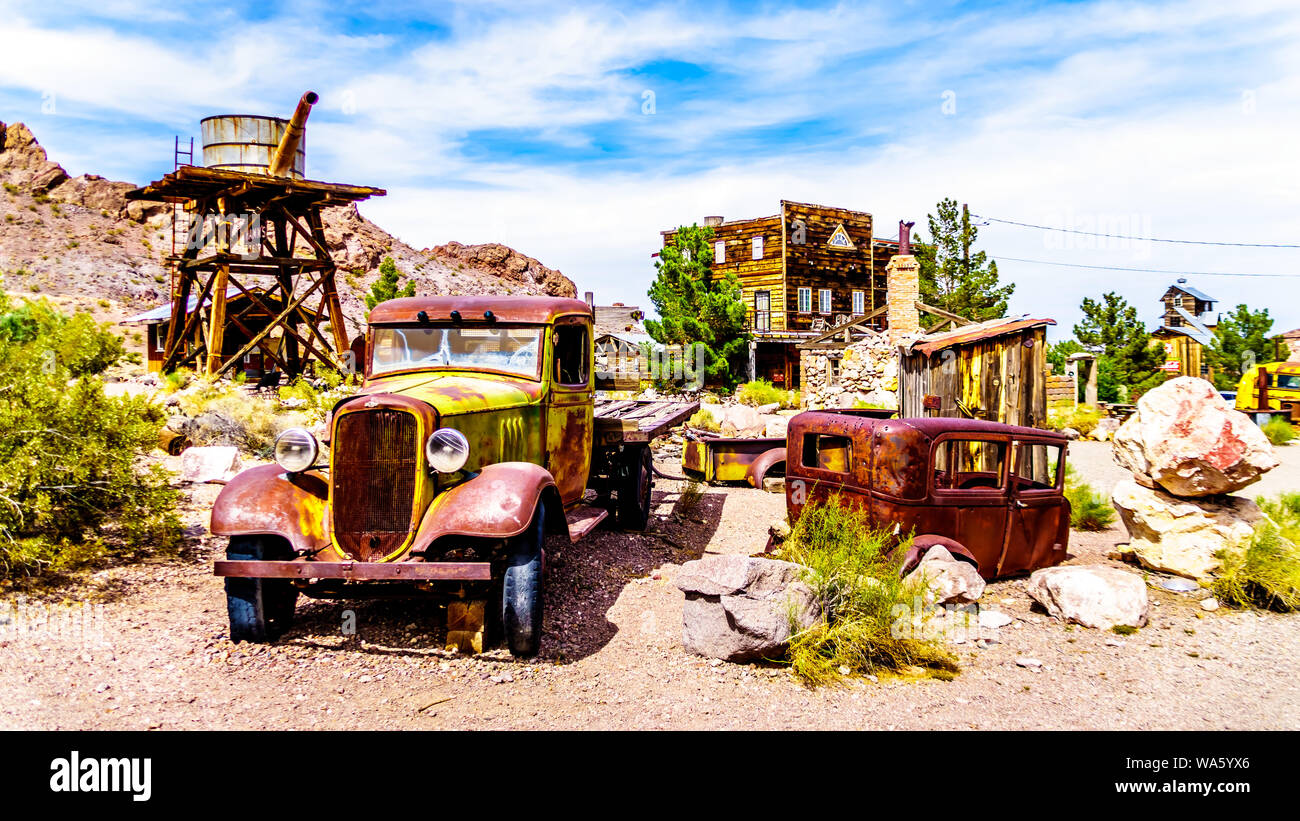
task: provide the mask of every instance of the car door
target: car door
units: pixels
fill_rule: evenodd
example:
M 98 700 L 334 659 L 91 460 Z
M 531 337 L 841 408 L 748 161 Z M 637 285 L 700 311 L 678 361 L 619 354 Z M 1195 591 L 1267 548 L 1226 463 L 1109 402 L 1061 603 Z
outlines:
M 593 348 L 589 324 L 584 317 L 566 317 L 558 320 L 550 331 L 549 394 L 546 416 L 546 466 L 554 478 L 562 500 L 566 505 L 580 499 L 585 489 L 591 464 L 593 425 Z
M 963 434 L 941 434 L 932 449 L 931 466 L 931 498 L 936 509 L 932 518 L 946 526 L 943 530 L 927 529 L 923 531 L 954 539 L 967 548 L 975 558 L 983 576 L 990 579 L 996 574 L 1004 544 L 1008 514 L 1007 468 L 1010 446 L 1009 437 Z
M 1063 485 L 1065 466 L 1065 447 L 1059 443 L 1029 439 L 1017 439 L 1013 444 L 1013 466 L 1009 499 L 1009 521 L 999 573 L 1007 575 L 1022 573 L 1059 563 L 1065 555 L 1069 510 L 1063 495 Z

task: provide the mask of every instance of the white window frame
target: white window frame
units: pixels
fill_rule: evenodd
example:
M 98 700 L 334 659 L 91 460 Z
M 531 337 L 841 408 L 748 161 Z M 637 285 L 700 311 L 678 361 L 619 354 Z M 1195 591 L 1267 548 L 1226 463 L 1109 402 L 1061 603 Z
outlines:
M 852 290 L 852 313 L 855 315 L 861 315 L 865 313 L 865 292 L 861 290 Z
M 751 254 L 752 260 L 760 260 L 763 258 L 764 248 L 764 241 L 762 236 L 758 235 L 753 237 L 751 241 Z
M 720 240 L 714 243 L 714 260 L 715 264 L 723 264 L 726 260 L 726 242 Z
M 832 289 L 819 289 L 819 313 L 827 315 L 832 313 Z
M 812 289 L 809 287 L 800 287 L 797 289 L 798 309 L 798 313 L 812 313 Z

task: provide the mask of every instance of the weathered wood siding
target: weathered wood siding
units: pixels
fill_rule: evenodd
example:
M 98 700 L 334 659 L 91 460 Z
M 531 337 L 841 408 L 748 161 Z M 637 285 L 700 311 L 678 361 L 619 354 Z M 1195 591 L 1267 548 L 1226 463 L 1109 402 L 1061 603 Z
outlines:
M 919 353 L 902 354 L 900 360 L 899 394 L 902 416 L 967 417 L 1040 428 L 1046 420 L 1046 369 L 1045 328 L 1040 326 L 980 341 L 961 344 L 927 357 Z M 925 410 L 923 401 L 927 395 L 939 397 L 939 410 Z
M 786 243 L 785 268 L 785 304 L 790 307 L 786 327 L 791 330 L 810 330 L 816 318 L 823 318 L 829 326 L 837 315 L 852 316 L 851 292 L 862 289 L 867 312 L 871 310 L 873 299 L 873 223 L 871 215 L 863 212 L 787 201 L 781 201 Z M 855 248 L 851 249 L 833 247 L 827 243 L 841 224 Z M 810 312 L 798 312 L 798 290 L 801 286 L 811 288 Z M 831 289 L 831 312 L 826 314 L 820 312 L 819 293 L 822 289 Z M 798 222 L 804 226 L 802 245 L 794 243 Z M 874 298 L 880 305 L 884 295 L 878 294 Z

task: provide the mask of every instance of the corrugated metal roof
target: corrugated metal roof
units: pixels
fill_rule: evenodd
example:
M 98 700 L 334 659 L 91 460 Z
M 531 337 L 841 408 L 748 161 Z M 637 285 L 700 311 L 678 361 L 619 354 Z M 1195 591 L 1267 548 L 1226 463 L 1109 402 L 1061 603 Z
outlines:
M 982 341 L 1017 332 L 1033 327 L 1057 324 L 1054 319 L 1046 318 L 1033 318 L 1026 315 L 1017 317 L 1000 318 L 971 325 L 962 326 L 954 330 L 936 334 L 926 335 L 912 344 L 909 350 L 927 355 L 958 345 Z
M 1213 340 L 1213 334 L 1198 318 L 1179 306 L 1175 306 L 1174 310 L 1191 326 L 1191 330 L 1179 328 L 1174 330 L 1180 330 L 1204 345 L 1209 345 Z
M 120 321 L 118 325 L 135 324 L 157 324 L 170 320 L 172 312 L 172 303 L 168 302 L 153 309 Z M 226 297 L 228 301 L 242 292 L 238 287 L 232 285 L 227 288 Z M 187 301 L 187 315 L 195 310 L 197 302 L 197 295 L 191 295 Z M 251 289 L 255 292 L 260 292 L 261 289 Z M 210 304 L 210 298 L 205 304 Z
M 1175 284 L 1171 288 L 1180 290 L 1202 301 L 1217 302 L 1218 300 L 1205 294 L 1197 289 L 1183 284 Z

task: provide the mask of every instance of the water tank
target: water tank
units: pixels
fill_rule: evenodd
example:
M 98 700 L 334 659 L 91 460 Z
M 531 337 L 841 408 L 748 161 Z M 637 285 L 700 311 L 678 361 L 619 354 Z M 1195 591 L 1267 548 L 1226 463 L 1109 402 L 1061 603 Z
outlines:
M 201 122 L 201 134 L 204 166 L 242 172 L 265 174 L 289 123 L 287 119 L 265 116 L 241 115 L 221 115 L 204 118 Z M 289 177 L 303 180 L 305 171 L 305 134 L 299 145 Z

